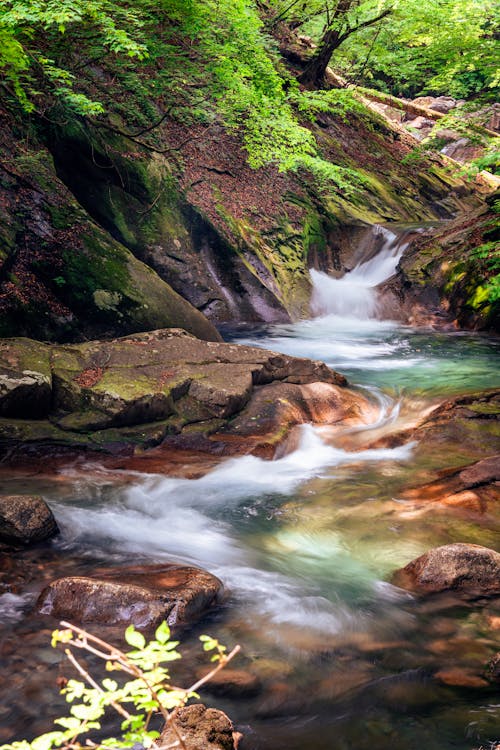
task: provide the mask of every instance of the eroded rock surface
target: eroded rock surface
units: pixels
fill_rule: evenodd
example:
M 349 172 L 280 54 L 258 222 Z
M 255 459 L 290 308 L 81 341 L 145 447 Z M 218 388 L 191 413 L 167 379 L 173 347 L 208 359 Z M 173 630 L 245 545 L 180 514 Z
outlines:
M 57 534 L 59 530 L 51 510 L 41 497 L 33 495 L 5 495 L 0 497 L 0 541 L 15 545 L 19 544 L 26 545 L 47 539 Z
M 237 750 L 234 738 L 234 726 L 226 714 L 219 710 L 206 707 L 202 704 L 194 704 L 180 709 L 177 714 L 175 721 L 183 739 L 185 750 Z M 177 736 L 171 726 L 167 726 L 160 737 L 159 744 L 169 746 L 177 740 Z
M 74 576 L 58 579 L 49 584 L 41 593 L 37 605 L 39 612 L 59 618 L 66 618 L 79 623 L 93 622 L 105 625 L 132 624 L 139 628 L 154 626 L 165 620 L 171 626 L 182 625 L 195 620 L 215 602 L 223 587 L 220 580 L 206 571 L 192 567 L 173 564 L 122 569 L 115 575 L 108 575 L 94 578 L 79 576 Z
M 345 419 L 361 421 L 371 408 L 362 396 L 346 388 L 346 379 L 321 362 L 292 357 L 253 347 L 199 340 L 181 329 L 163 329 L 112 340 L 70 345 L 40 345 L 42 363 L 31 383 L 26 398 L 35 398 L 39 388 L 38 380 L 43 377 L 47 393 L 47 404 L 37 420 L 27 420 L 23 403 L 11 399 L 7 417 L 0 418 L 0 448 L 55 445 L 111 451 L 124 446 L 154 446 L 173 435 L 177 448 L 194 439 L 198 446 L 200 439 L 220 442 L 226 454 L 242 450 L 242 441 L 249 451 L 257 444 L 276 445 L 290 426 L 308 421 L 335 422 Z M 3 343 L 7 362 L 18 362 L 29 340 L 10 339 Z M 0 375 L 11 372 L 11 365 L 1 365 Z
M 473 544 L 456 543 L 432 549 L 395 573 L 393 583 L 403 588 L 426 594 L 445 592 L 449 591 L 472 597 L 500 595 L 500 554 L 491 549 Z

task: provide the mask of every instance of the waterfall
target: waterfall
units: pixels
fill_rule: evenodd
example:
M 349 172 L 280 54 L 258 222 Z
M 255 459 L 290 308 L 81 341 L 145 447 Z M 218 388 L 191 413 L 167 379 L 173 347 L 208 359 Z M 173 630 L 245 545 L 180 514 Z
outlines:
M 334 315 L 343 318 L 352 318 L 360 320 L 368 320 L 376 318 L 378 298 L 376 287 L 394 274 L 400 259 L 408 243 L 403 235 L 398 235 L 383 226 L 375 225 L 372 237 L 373 244 L 380 246 L 380 250 L 367 260 L 361 260 L 354 268 L 339 279 L 333 278 L 322 272 L 311 269 L 310 274 L 313 286 L 311 309 L 315 316 Z

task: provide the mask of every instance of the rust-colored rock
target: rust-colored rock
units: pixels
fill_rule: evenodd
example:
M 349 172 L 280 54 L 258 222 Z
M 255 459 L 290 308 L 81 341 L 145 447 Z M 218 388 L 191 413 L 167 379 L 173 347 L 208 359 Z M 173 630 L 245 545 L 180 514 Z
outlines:
M 44 352 L 50 361 L 46 384 L 50 408 L 37 423 L 27 419 L 18 400 L 9 400 L 8 418 L 1 419 L 2 376 L 11 384 L 11 369 L 0 367 L 0 454 L 9 457 L 14 446 L 16 458 L 23 452 L 32 456 L 38 447 L 61 446 L 68 450 L 102 451 L 116 455 L 130 455 L 138 447 L 154 448 L 168 438 L 170 448 L 225 454 L 246 453 L 256 448 L 261 454 L 270 451 L 283 439 L 288 428 L 302 422 L 337 422 L 345 418 L 361 421 L 371 407 L 361 395 L 348 389 L 345 378 L 318 361 L 293 357 L 254 347 L 198 339 L 181 329 L 163 329 L 106 341 L 89 341 L 81 344 L 45 346 Z M 30 342 L 26 339 L 10 339 L 8 356 L 17 361 Z
M 441 478 L 416 488 L 409 489 L 402 493 L 404 499 L 412 500 L 419 504 L 437 503 L 453 508 L 458 508 L 478 513 L 485 513 L 489 506 L 500 499 L 500 455 L 494 455 L 459 469 L 445 472 Z
M 464 669 L 457 667 L 449 667 L 451 668 L 442 669 L 435 673 L 435 678 L 442 683 L 448 685 L 456 687 L 473 688 L 480 688 L 487 687 L 488 685 L 487 681 L 482 677 L 469 669 Z
M 33 495 L 9 495 L 0 497 L 0 540 L 7 543 L 27 545 L 47 539 L 57 534 L 59 530 L 51 510 L 41 497 Z
M 72 620 L 79 623 L 93 622 L 105 625 L 130 624 L 143 628 L 156 625 L 165 620 L 172 626 L 184 624 L 195 620 L 215 602 L 222 589 L 221 581 L 206 571 L 196 568 L 172 564 L 123 569 L 115 575 L 107 575 L 94 578 L 77 576 L 58 579 L 54 581 L 42 591 L 37 606 L 41 613 Z
M 432 549 L 395 573 L 393 579 L 394 584 L 419 593 L 429 594 L 449 591 L 470 597 L 500 595 L 500 554 L 491 549 L 473 544 L 456 543 Z
M 226 714 L 219 710 L 207 707 L 202 704 L 194 704 L 180 709 L 177 713 L 175 719 L 176 726 L 182 738 L 185 750 L 236 750 L 235 738 L 236 734 L 232 723 Z M 178 738 L 171 725 L 165 727 L 159 741 L 160 746 L 172 747 Z

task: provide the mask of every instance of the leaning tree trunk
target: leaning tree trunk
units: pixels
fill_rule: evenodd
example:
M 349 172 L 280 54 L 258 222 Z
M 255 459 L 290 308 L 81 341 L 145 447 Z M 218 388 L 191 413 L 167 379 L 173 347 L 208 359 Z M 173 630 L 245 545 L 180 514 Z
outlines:
M 304 70 L 297 80 L 307 87 L 320 88 L 325 87 L 325 76 L 327 68 L 334 51 L 339 47 L 344 38 L 339 34 L 338 30 L 329 30 L 326 33 L 319 46 L 307 64 Z

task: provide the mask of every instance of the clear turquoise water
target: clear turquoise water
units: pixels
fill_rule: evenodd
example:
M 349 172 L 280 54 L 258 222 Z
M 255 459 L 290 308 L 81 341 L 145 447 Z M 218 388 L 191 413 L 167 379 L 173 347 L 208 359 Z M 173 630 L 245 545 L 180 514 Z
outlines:
M 187 655 L 181 668 L 188 674 L 198 663 L 196 636 L 208 631 L 230 647 L 239 641 L 244 652 L 239 665 L 260 675 L 262 692 L 252 699 L 203 698 L 228 711 L 246 736 L 241 750 L 383 750 L 394 747 L 404 750 L 471 750 L 500 739 L 499 696 L 490 688 L 446 687 L 433 678 L 435 671 L 460 664 L 477 674 L 497 647 L 489 618 L 498 613 L 493 604 L 428 608 L 389 584 L 391 572 L 432 546 L 455 541 L 472 541 L 495 547 L 499 529 L 494 517 L 451 516 L 445 510 L 413 515 L 397 496 L 428 469 L 416 445 L 354 453 L 325 439 L 321 431 L 308 426 L 303 429 L 298 451 L 273 462 L 251 457 L 229 460 L 203 478 L 191 480 L 155 475 L 127 475 L 93 466 L 67 468 L 53 480 L 27 476 L 3 480 L 0 491 L 40 491 L 53 508 L 63 534 L 46 549 L 40 574 L 51 577 L 71 571 L 91 572 L 96 566 L 179 560 L 205 567 L 223 580 L 228 591 L 226 604 L 183 636 Z M 233 335 L 234 339 L 297 355 L 323 360 L 378 397 L 386 410 L 404 401 L 426 404 L 447 396 L 499 385 L 498 342 L 477 335 L 422 332 L 386 323 L 341 321 L 330 316 L 292 325 L 269 327 Z M 10 683 L 0 702 L 4 740 L 47 731 L 47 716 L 62 713 L 47 673 L 47 633 L 39 633 L 40 621 L 29 613 L 37 588 L 36 579 L 18 598 L 0 599 L 4 622 L 0 644 L 11 644 L 2 658 Z M 436 457 L 436 464 L 446 466 L 449 456 Z

